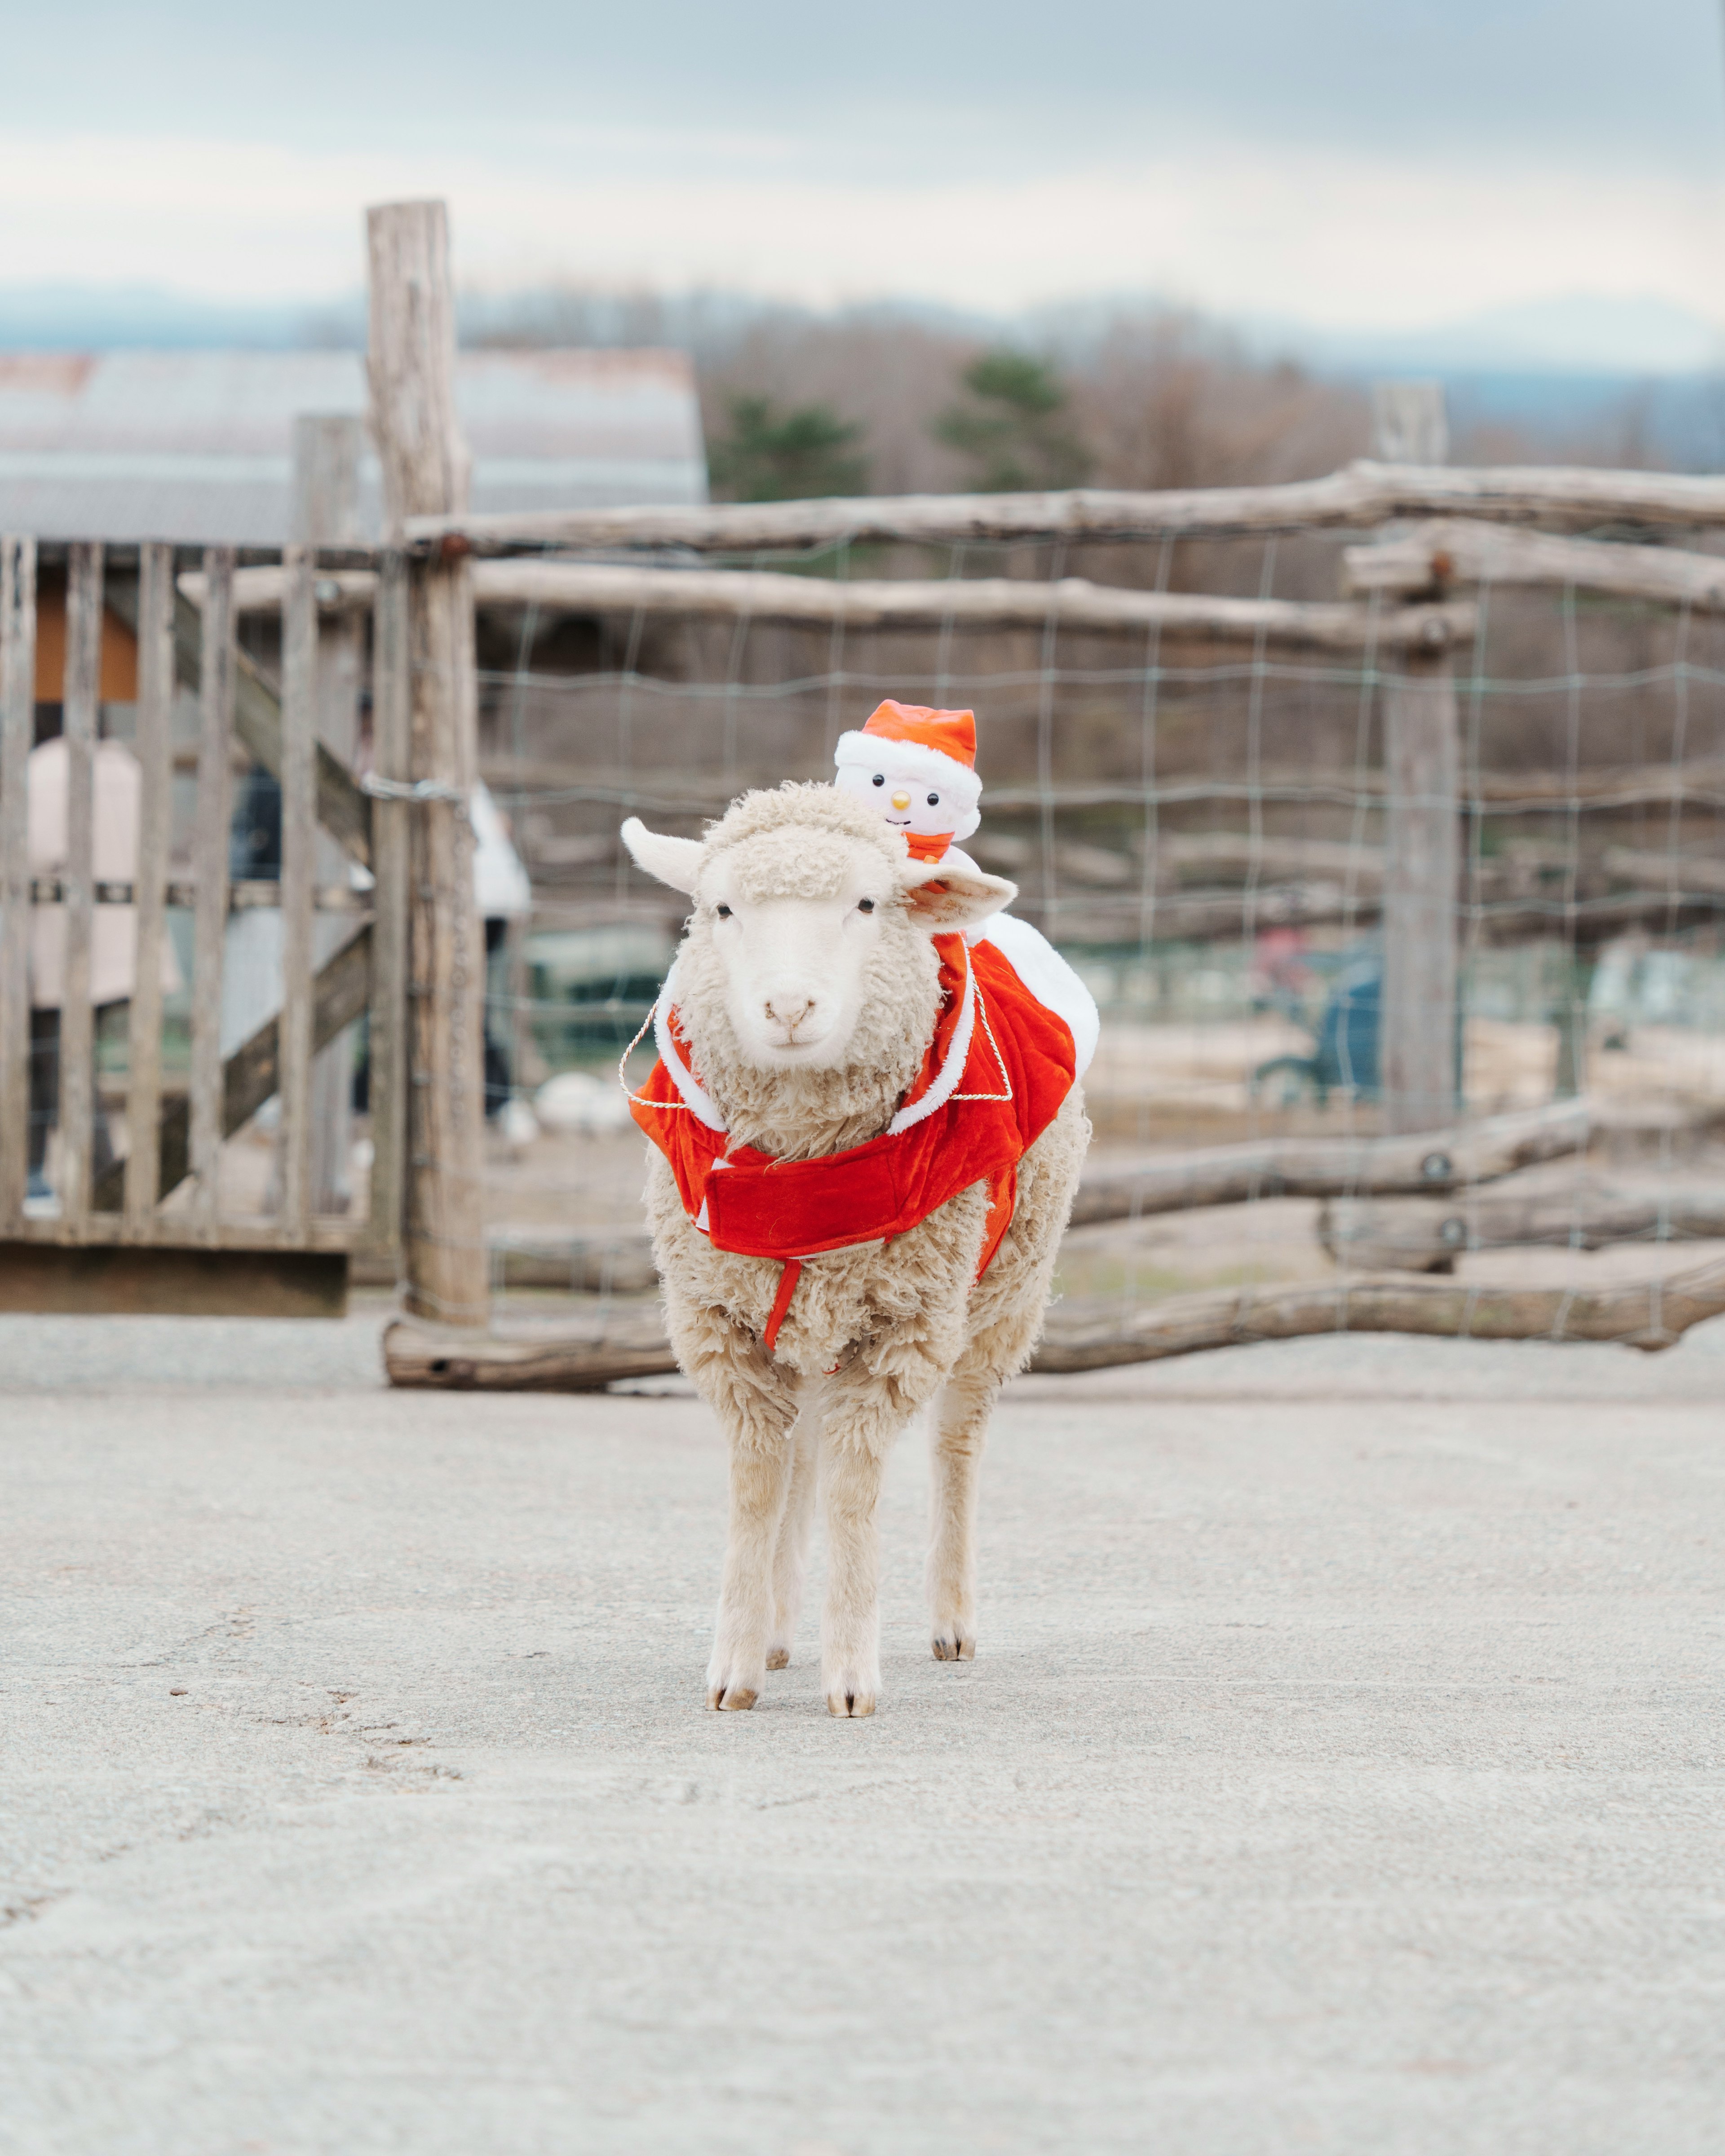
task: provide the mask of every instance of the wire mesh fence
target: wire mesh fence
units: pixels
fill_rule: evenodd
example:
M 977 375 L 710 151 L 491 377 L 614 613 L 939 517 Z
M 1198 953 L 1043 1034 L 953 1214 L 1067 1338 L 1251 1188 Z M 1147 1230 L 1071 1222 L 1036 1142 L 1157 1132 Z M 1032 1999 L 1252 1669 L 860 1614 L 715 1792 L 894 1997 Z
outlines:
M 1385 713 L 1430 657 L 1397 636 L 1394 594 L 1371 598 L 1354 649 L 1307 648 L 1276 627 L 1072 626 L 1063 582 L 1322 609 L 1339 588 L 1348 534 L 1075 546 L 1042 542 L 752 554 L 732 568 L 838 583 L 945 585 L 947 615 L 912 627 L 686 614 L 664 601 L 601 609 L 541 600 L 486 606 L 480 621 L 480 761 L 531 878 L 531 921 L 495 943 L 486 1008 L 496 1066 L 537 1115 L 494 1122 L 489 1197 L 493 1293 L 518 1310 L 553 1283 L 623 1297 L 651 1291 L 639 1214 L 640 1142 L 626 1124 L 616 1061 L 645 1018 L 675 949 L 682 904 L 632 869 L 616 837 L 625 814 L 691 836 L 743 788 L 831 776 L 834 742 L 884 697 L 976 711 L 983 820 L 966 850 L 1019 886 L 1014 908 L 1062 949 L 1096 996 L 1104 1027 L 1086 1090 L 1096 1133 L 1090 1181 L 1136 1194 L 1081 1206 L 1061 1264 L 1066 1297 L 1127 1313 L 1190 1291 L 1232 1291 L 1248 1334 L 1254 1296 L 1414 1271 L 1474 1290 L 1597 1291 L 1692 1264 L 1725 1229 L 1725 972 L 1718 935 L 1725 891 L 1725 634 L 1717 615 L 1681 604 L 1484 578 L 1445 660 L 1456 730 L 1455 1008 L 1445 1125 L 1458 1134 L 1507 1116 L 1558 1135 L 1465 1173 L 1384 1178 L 1369 1149 L 1384 1137 L 1385 892 L 1399 865 Z M 1040 624 L 983 625 L 965 612 L 966 588 L 994 579 L 1043 607 Z M 1224 1204 L 1194 1165 L 1228 1153 L 1240 1168 Z

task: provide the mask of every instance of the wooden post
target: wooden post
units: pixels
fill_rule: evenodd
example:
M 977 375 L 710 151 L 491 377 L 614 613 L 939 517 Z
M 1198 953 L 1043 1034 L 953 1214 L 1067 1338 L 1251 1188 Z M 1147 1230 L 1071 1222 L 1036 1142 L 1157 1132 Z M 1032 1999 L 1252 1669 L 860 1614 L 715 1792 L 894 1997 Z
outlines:
M 151 1214 L 161 1194 L 158 1187 L 162 998 L 162 973 L 171 825 L 171 714 L 176 681 L 174 641 L 174 557 L 172 547 L 152 543 L 141 549 L 138 619 L 138 701 L 136 748 L 141 771 L 140 831 L 135 888 L 136 938 L 133 994 L 129 1019 L 127 1119 L 131 1142 L 125 1171 L 125 1209 L 129 1221 L 138 1222 Z
M 293 439 L 292 537 L 313 547 L 356 543 L 361 537 L 357 478 L 364 427 L 356 414 L 302 414 L 295 419 Z M 352 1139 L 352 1039 L 348 1034 L 319 1050 L 314 1060 L 311 1093 L 309 1207 L 314 1214 L 345 1212 L 351 1200 L 348 1165 Z M 317 739 L 351 771 L 358 747 L 358 704 L 364 636 L 362 617 L 354 609 L 318 610 L 315 665 Z M 336 886 L 347 881 L 348 861 L 338 841 L 320 827 L 314 839 L 317 883 Z M 346 931 L 339 918 L 320 915 L 314 921 L 313 956 L 320 967 L 332 958 Z
M 425 790 L 411 804 L 408 1154 L 403 1250 L 408 1307 L 445 1323 L 483 1325 L 487 1314 L 487 1264 L 483 1229 L 483 941 L 475 901 L 469 804 L 477 774 L 476 683 L 470 582 L 465 556 L 438 557 L 408 567 L 408 655 L 413 780 Z M 455 414 L 454 309 L 444 205 L 436 202 L 388 205 L 369 211 L 369 373 L 372 431 L 381 459 L 388 532 L 398 537 L 408 516 L 455 513 L 466 504 L 469 465 Z
M 234 726 L 235 663 L 235 618 L 233 602 L 234 548 L 218 547 L 205 551 L 207 597 L 203 610 L 200 669 L 201 719 L 194 842 L 196 877 L 190 1087 L 189 1161 L 198 1185 L 193 1198 L 193 1214 L 212 1232 L 216 1220 L 224 1084 L 221 1044 L 222 989 L 229 878 L 230 752 Z
M 63 725 L 67 755 L 66 859 L 63 878 L 64 939 L 60 1002 L 59 1117 L 60 1163 L 57 1181 L 62 1220 L 74 1230 L 84 1224 L 89 1209 L 95 1098 L 91 961 L 94 920 L 94 786 L 103 617 L 103 550 L 100 542 L 75 542 L 69 551 Z
M 29 1058 L 28 944 L 31 902 L 28 842 L 27 764 L 33 738 L 36 548 L 32 538 L 0 537 L 0 1231 L 9 1230 L 21 1219 L 26 1192 Z
M 304 1236 L 310 1214 L 313 946 L 316 616 L 311 550 L 295 543 L 283 549 L 287 585 L 283 609 L 283 661 L 280 884 L 283 998 L 280 1037 L 283 1224 L 291 1235 Z
M 367 1241 L 372 1252 L 399 1270 L 403 1254 L 408 1120 L 407 1095 L 411 807 L 405 800 L 378 798 L 372 807 L 373 921 L 371 941 L 371 992 L 367 1024 L 369 1123 L 372 1152 Z M 409 782 L 411 752 L 408 567 L 403 555 L 386 553 L 381 566 L 374 619 L 372 683 L 372 769 L 379 779 L 403 785 Z
M 1386 855 L 1384 909 L 1384 975 L 1381 1008 L 1380 1067 L 1385 1132 L 1392 1134 L 1440 1128 L 1452 1122 L 1455 1115 L 1457 1005 L 1457 907 L 1461 860 L 1459 722 L 1452 668 L 1448 655 L 1427 657 L 1411 652 L 1394 657 L 1384 695 Z M 1374 386 L 1375 451 L 1382 458 L 1422 465 L 1441 464 L 1447 454 L 1447 426 L 1440 382 L 1384 382 Z

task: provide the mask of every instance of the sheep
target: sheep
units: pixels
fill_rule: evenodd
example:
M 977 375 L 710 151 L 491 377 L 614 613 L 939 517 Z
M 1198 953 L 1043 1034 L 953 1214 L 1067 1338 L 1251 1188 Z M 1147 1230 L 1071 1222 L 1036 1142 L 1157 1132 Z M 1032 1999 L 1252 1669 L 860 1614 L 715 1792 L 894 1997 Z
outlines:
M 829 1540 L 829 1584 L 822 1627 L 822 1686 L 833 1716 L 870 1716 L 880 1696 L 875 1511 L 886 1453 L 910 1418 L 931 1405 L 931 1535 L 926 1578 L 934 1657 L 968 1661 L 976 1650 L 975 1537 L 978 1466 L 994 1396 L 1034 1348 L 1090 1130 L 1076 1081 L 1017 1165 L 1016 1209 L 991 1263 L 978 1278 L 992 1200 L 988 1180 L 973 1181 L 901 1234 L 810 1255 L 795 1273 L 775 1258 L 721 1248 L 688 1210 L 670 1159 L 651 1150 L 646 1200 L 670 1338 L 680 1365 L 721 1423 L 729 1444 L 729 1525 L 706 1698 L 713 1709 L 747 1710 L 761 1696 L 767 1671 L 788 1666 L 800 1604 L 819 1469 Z M 999 914 L 1017 893 L 1004 879 L 908 860 L 901 839 L 868 807 L 824 784 L 794 784 L 742 796 L 701 841 L 654 834 L 630 818 L 621 835 L 638 865 L 695 901 L 659 1009 L 660 1046 L 681 1069 L 684 1101 L 672 1100 L 665 1126 L 691 1142 L 712 1124 L 729 1157 L 748 1147 L 776 1164 L 816 1162 L 886 1133 L 920 1075 L 943 1008 L 942 950 L 964 954 L 961 937 Z M 742 1183 L 713 1173 L 709 1194 L 717 1201 Z M 1009 1088 L 957 1101 L 1000 1101 Z

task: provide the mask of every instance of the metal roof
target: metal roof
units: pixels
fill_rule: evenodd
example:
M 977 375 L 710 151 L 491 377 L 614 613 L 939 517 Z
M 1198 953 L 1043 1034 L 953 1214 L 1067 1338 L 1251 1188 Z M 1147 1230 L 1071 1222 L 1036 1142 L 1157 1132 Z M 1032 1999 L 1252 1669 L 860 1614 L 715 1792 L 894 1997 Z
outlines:
M 365 413 L 367 397 L 364 357 L 353 352 L 124 352 L 93 354 L 0 354 L 0 530 L 50 539 L 155 540 L 275 546 L 289 537 L 292 423 L 299 414 Z M 686 355 L 670 351 L 464 352 L 457 359 L 457 406 L 474 461 L 470 506 L 480 511 L 699 503 L 707 499 L 705 454 L 693 371 Z M 366 536 L 382 536 L 381 494 L 377 462 L 367 453 L 360 470 L 361 524 Z

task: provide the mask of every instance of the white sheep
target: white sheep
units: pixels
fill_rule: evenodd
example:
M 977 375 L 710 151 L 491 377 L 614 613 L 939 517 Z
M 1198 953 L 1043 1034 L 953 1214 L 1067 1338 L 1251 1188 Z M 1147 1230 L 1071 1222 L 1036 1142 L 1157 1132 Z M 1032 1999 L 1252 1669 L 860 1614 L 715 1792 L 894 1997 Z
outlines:
M 634 1102 L 638 1118 L 665 1149 L 652 1152 L 646 1197 L 671 1339 L 681 1365 L 723 1424 L 730 1447 L 730 1528 L 707 1691 L 711 1707 L 746 1710 L 791 1655 L 819 1469 L 830 1542 L 821 1675 L 831 1713 L 872 1714 L 879 1690 L 876 1507 L 886 1455 L 910 1417 L 931 1403 L 932 1532 L 927 1578 L 935 1657 L 968 1661 L 976 1648 L 974 1540 L 978 1464 L 994 1395 L 1033 1350 L 1089 1132 L 1076 1076 L 1094 1042 L 1094 1005 L 1034 932 L 999 916 L 1015 889 L 978 870 L 914 862 L 873 810 L 825 785 L 794 785 L 743 796 L 701 841 L 656 834 L 631 818 L 622 837 L 638 865 L 696 901 L 655 1018 L 660 1064 Z M 909 1180 L 927 1194 L 963 1175 L 1039 1098 L 1040 1132 L 1018 1160 L 1011 1222 L 979 1278 L 985 1236 L 999 1234 L 1011 1171 L 978 1173 L 918 1219 L 913 1190 L 893 1234 L 822 1249 L 860 1226 L 880 1226 Z M 1048 980 L 1064 975 L 1068 1018 L 1013 1019 L 1013 976 L 993 942 L 965 943 L 983 922 Z M 858 1158 L 874 1176 L 866 1192 L 855 1180 Z

